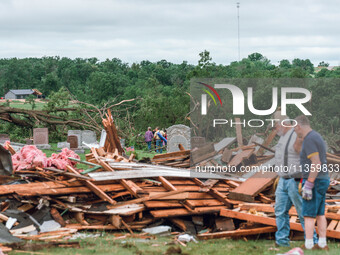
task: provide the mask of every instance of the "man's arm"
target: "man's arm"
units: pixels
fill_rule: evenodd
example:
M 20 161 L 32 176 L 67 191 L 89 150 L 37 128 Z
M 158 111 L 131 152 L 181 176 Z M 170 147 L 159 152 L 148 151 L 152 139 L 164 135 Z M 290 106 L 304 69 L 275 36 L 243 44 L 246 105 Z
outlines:
M 302 148 L 303 138 L 301 138 L 297 137 L 293 146 L 295 151 L 295 152 L 299 154 L 300 153 Z
M 310 171 L 308 179 L 309 182 L 314 182 L 318 174 L 318 173 L 322 166 L 321 167 L 321 162 L 318 151 L 317 153 L 312 153 L 314 154 L 310 157 L 311 163 Z

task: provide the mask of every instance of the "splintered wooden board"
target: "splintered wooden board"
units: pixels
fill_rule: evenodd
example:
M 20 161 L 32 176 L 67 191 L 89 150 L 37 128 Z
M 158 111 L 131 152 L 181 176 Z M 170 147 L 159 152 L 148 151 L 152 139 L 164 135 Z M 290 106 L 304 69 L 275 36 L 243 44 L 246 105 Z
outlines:
M 265 173 L 259 172 L 255 174 L 229 193 L 228 198 L 231 199 L 243 201 L 248 202 L 254 202 L 254 197 L 258 195 L 258 194 L 269 186 L 273 184 L 274 181 L 277 176 L 277 173 L 273 172 L 267 172 Z
M 276 220 L 275 218 L 257 215 L 226 209 L 221 209 L 220 214 L 222 216 L 230 218 L 234 218 L 242 220 L 251 222 L 260 223 L 266 225 L 276 226 Z M 329 237 L 333 238 L 340 239 L 340 228 L 339 230 L 335 229 L 335 230 L 328 227 L 326 232 L 326 236 Z M 296 230 L 302 232 L 303 232 L 302 224 L 294 222 L 290 222 L 290 229 L 292 230 Z M 318 230 L 316 226 L 316 231 L 318 234 Z
M 240 229 L 231 231 L 227 231 L 212 233 L 206 233 L 197 235 L 198 239 L 203 240 L 220 238 L 231 237 L 236 237 L 245 236 L 256 235 L 266 233 L 276 232 L 277 228 L 273 226 L 265 226 L 267 227 L 263 227 L 251 229 Z
M 170 152 L 172 153 L 159 154 L 155 155 L 152 160 L 155 161 L 162 161 L 169 160 L 169 158 L 179 158 L 187 156 L 190 156 L 190 150 L 183 150 L 185 151 Z
M 244 159 L 246 159 L 250 158 L 250 156 L 254 153 L 255 149 L 247 149 L 249 150 L 244 150 L 240 152 L 233 157 L 228 164 L 228 165 L 233 166 L 237 166 L 241 164 Z

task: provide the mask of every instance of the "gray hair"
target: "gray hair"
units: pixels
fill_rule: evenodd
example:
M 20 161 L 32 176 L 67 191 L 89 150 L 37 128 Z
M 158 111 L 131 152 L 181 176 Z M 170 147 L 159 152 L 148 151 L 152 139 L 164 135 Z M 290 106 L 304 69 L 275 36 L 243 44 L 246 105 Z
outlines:
M 310 126 L 310 122 L 308 118 L 304 115 L 301 115 L 295 118 L 295 119 L 298 124 L 302 126 Z

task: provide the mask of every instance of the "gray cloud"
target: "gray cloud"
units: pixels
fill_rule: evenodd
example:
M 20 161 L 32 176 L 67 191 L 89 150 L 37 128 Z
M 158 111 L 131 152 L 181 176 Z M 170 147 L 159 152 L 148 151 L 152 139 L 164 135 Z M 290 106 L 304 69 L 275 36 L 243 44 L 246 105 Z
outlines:
M 197 63 L 199 53 L 205 49 L 211 52 L 214 62 L 224 64 L 237 60 L 237 16 L 236 1 L 201 0 L 183 1 L 137 0 L 131 1 L 95 0 L 2 0 L 0 4 L 0 57 L 36 57 L 56 55 L 71 57 L 97 57 L 101 60 L 117 57 L 130 63 L 147 59 L 153 61 L 164 59 L 177 63 L 187 60 L 191 63 Z M 241 4 L 240 11 L 241 57 L 246 57 L 249 53 L 260 52 L 276 64 L 280 59 L 309 58 L 316 64 L 323 60 L 333 65 L 339 65 L 340 57 L 339 5 L 337 0 L 322 1 L 318 0 L 291 0 L 281 1 L 259 0 L 240 0 Z

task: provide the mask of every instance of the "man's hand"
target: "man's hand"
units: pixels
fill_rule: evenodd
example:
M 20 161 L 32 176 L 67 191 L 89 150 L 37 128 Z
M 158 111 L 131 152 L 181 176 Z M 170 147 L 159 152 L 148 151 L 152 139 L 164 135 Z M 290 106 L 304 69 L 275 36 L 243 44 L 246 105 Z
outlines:
M 312 190 L 314 187 L 314 183 L 307 180 L 304 185 L 302 189 L 302 198 L 306 200 L 311 200 L 313 196 L 312 191 Z

